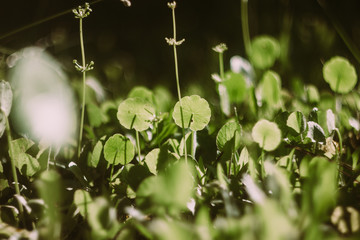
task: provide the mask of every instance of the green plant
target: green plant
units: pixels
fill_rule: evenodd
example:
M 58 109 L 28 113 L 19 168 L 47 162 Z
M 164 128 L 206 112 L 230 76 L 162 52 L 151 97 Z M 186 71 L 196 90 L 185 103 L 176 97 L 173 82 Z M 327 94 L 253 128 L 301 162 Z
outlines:
M 85 111 L 86 91 L 86 72 L 92 70 L 94 65 L 94 62 L 92 61 L 88 64 L 86 63 L 84 46 L 83 33 L 83 19 L 89 16 L 92 11 L 89 4 L 87 3 L 86 2 L 84 7 L 80 6 L 76 9 L 73 9 L 73 14 L 74 12 L 75 18 L 79 18 L 79 29 L 80 37 L 81 57 L 82 61 L 80 66 L 77 60 L 73 60 L 75 67 L 78 71 L 82 72 L 82 93 L 81 114 L 80 125 L 78 143 L 78 148 L 77 155 L 80 159 L 83 132 L 84 120 Z

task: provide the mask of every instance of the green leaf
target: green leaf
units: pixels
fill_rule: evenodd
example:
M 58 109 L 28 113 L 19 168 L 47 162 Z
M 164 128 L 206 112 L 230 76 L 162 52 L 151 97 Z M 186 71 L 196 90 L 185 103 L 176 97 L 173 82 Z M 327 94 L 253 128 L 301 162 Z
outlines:
M 194 131 L 198 131 L 203 129 L 209 123 L 211 115 L 211 111 L 208 102 L 204 99 L 197 95 L 193 95 L 191 96 L 187 96 L 182 98 L 181 100 L 183 116 L 184 124 L 184 128 L 189 128 Z M 174 107 L 173 118 L 176 124 L 180 127 L 182 127 L 182 121 L 180 107 L 180 102 L 178 101 Z
M 6 117 L 8 117 L 10 113 L 12 104 L 13 95 L 10 84 L 7 82 L 3 80 L 1 80 L 0 83 L 0 112 L 1 112 L 5 113 Z
M 255 142 L 257 142 L 261 148 L 267 151 L 272 151 L 276 149 L 280 143 L 281 141 L 281 132 L 276 123 L 274 123 L 264 119 L 258 121 L 255 125 L 252 130 L 252 136 Z
M 88 216 L 89 212 L 89 206 L 93 201 L 90 195 L 90 193 L 84 190 L 80 189 L 79 189 L 75 191 L 74 196 L 74 203 L 79 210 L 81 215 L 86 218 Z
M 150 172 L 154 174 L 155 175 L 157 175 L 157 165 L 160 152 L 160 149 L 158 148 L 156 148 L 151 151 L 145 156 L 145 160 L 144 160 Z
M 32 176 L 36 173 L 41 169 L 40 165 L 37 159 L 30 155 L 30 154 L 26 153 L 27 150 L 31 148 L 34 144 L 32 141 L 24 138 L 20 138 L 20 139 L 13 140 L 11 143 L 13 151 L 13 155 L 12 157 L 15 161 L 16 166 L 21 172 L 27 176 Z
M 103 120 L 105 117 L 102 112 L 100 108 L 94 104 L 92 103 L 88 103 L 86 106 L 86 108 L 90 125 L 93 127 L 98 127 L 102 124 Z
M 320 142 L 324 143 L 326 141 L 325 136 L 325 135 L 324 131 L 320 125 L 312 121 L 308 121 L 307 123 L 308 129 L 307 136 L 305 137 L 309 138 L 312 142 Z
M 287 126 L 291 128 L 296 131 L 297 134 L 303 133 L 306 129 L 306 119 L 304 115 L 301 112 L 297 111 L 296 112 L 292 112 L 289 116 L 287 120 Z
M 169 112 L 174 104 L 174 100 L 172 96 L 170 91 L 166 88 L 160 85 L 155 87 L 154 92 L 155 98 L 156 108 L 160 113 Z
M 121 125 L 128 129 L 134 129 L 137 131 L 143 131 L 149 128 L 153 119 L 155 115 L 155 110 L 152 104 L 145 100 L 141 98 L 129 98 L 120 103 L 118 108 L 117 117 Z
M 141 205 L 150 202 L 154 209 L 155 212 L 165 208 L 171 212 L 178 212 L 179 210 L 183 210 L 187 208 L 187 204 L 193 194 L 195 184 L 194 177 L 195 170 L 192 162 L 185 163 L 185 162 L 181 160 L 171 165 L 170 165 L 166 171 L 156 176 L 152 176 L 145 179 L 140 185 L 137 190 L 136 196 L 137 194 L 136 202 Z
M 134 87 L 133 87 L 128 95 L 128 98 L 141 98 L 154 105 L 155 103 L 155 98 L 153 92 L 149 89 L 143 86 L 136 86 Z
M 268 71 L 263 75 L 261 84 L 262 88 L 262 96 L 264 100 L 268 105 L 268 107 L 272 108 L 276 108 L 280 107 L 281 101 L 281 82 L 280 77 L 276 72 L 272 71 Z
M 222 126 L 222 127 L 219 131 L 216 138 L 216 144 L 219 150 L 222 151 L 224 150 L 224 146 L 229 142 L 233 142 L 235 141 L 232 146 L 234 146 L 234 151 L 238 149 L 239 148 L 241 143 L 240 140 L 242 133 L 241 125 L 237 122 L 235 121 L 231 121 Z
M 91 157 L 88 165 L 95 168 L 98 166 L 99 161 L 101 157 L 101 155 L 103 148 L 103 144 L 101 140 L 99 140 L 96 144 L 91 155 Z
M 243 102 L 246 97 L 247 93 L 247 87 L 245 79 L 243 75 L 239 73 L 235 73 L 230 71 L 225 74 L 225 79 L 220 83 L 225 86 L 231 103 L 239 103 Z
M 130 140 L 126 137 L 120 134 L 115 134 L 107 140 L 104 146 L 104 154 L 105 160 L 106 160 L 111 164 L 117 165 L 120 164 L 125 165 L 132 161 L 134 157 L 135 152 L 134 147 Z
M 251 46 L 250 59 L 253 64 L 256 68 L 263 69 L 267 69 L 273 66 L 277 58 L 278 59 L 280 55 L 280 46 L 277 40 L 272 37 L 268 36 L 258 36 L 252 41 Z
M 357 82 L 357 76 L 356 71 L 352 64 L 345 58 L 337 56 L 332 58 L 324 64 L 323 69 L 323 76 L 325 80 L 330 86 L 330 87 L 334 92 L 344 94 L 350 92 L 355 86 Z
M 313 85 L 308 85 L 307 88 L 307 97 L 309 102 L 312 103 L 318 103 L 320 100 L 320 95 L 317 88 Z
M 46 228 L 44 234 L 46 235 L 45 239 L 60 239 L 61 229 L 61 215 L 59 206 L 63 206 L 61 204 L 63 195 L 62 190 L 61 176 L 57 172 L 53 170 L 44 171 L 36 182 L 36 186 L 38 191 L 41 198 L 45 202 L 46 206 L 42 220 L 45 221 L 47 227 Z

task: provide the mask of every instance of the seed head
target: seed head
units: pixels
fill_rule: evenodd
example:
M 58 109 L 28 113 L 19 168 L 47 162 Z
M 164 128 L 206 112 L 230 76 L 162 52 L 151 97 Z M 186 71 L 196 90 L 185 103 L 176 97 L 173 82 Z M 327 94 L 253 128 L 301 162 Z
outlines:
M 174 9 L 176 8 L 176 3 L 174 0 L 173 2 L 169 2 L 168 5 L 169 8 Z
M 222 53 L 228 49 L 225 43 L 220 43 L 220 44 L 212 48 L 215 52 Z

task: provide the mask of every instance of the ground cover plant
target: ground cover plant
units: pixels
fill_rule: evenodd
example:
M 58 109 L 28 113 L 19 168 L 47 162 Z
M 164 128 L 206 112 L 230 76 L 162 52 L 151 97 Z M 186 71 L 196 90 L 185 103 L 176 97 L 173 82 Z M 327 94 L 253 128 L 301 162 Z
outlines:
M 0 184 L 0 235 L 2 239 L 271 239 L 358 239 L 360 235 L 360 93 L 357 72 L 357 47 L 337 28 L 354 59 L 335 54 L 322 62 L 320 79 L 325 89 L 286 74 L 288 44 L 286 40 L 263 34 L 250 37 L 248 0 L 241 0 L 239 12 L 244 48 L 243 56 L 233 56 L 228 64 L 224 59 L 230 47 L 220 42 L 207 50 L 215 56 L 213 74 L 206 77 L 216 96 L 207 99 L 206 95 L 185 92 L 182 83 L 181 67 L 178 56 L 187 40 L 177 36 L 177 14 L 179 2 L 164 2 L 163 7 L 168 9 L 168 36 L 160 36 L 172 59 L 168 64 L 173 71 L 175 95 L 164 86 L 149 88 L 135 82 L 127 94 L 105 98 L 101 81 L 96 81 L 91 74 L 101 63 L 87 60 L 85 25 L 96 11 L 95 2 L 83 4 L 64 14 L 73 14 L 74 25 L 78 25 L 79 38 L 76 45 L 82 61 L 70 60 L 76 72 L 70 82 L 65 69 L 55 55 L 48 53 L 44 47 L 28 47 L 7 56 L 6 69 L 0 68 L 5 79 L 0 81 L 0 135 L 1 139 Z M 131 8 L 131 1 L 122 0 L 123 6 Z

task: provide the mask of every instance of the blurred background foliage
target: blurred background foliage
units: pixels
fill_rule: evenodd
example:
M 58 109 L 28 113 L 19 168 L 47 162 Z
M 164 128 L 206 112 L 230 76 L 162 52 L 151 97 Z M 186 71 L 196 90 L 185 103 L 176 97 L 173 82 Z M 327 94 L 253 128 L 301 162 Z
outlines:
M 167 45 L 164 38 L 172 35 L 171 13 L 166 5 L 166 1 L 133 0 L 131 8 L 127 8 L 118 0 L 104 0 L 92 5 L 93 13 L 84 22 L 85 49 L 88 61 L 94 60 L 96 69 L 90 73 L 102 83 L 109 97 L 125 96 L 134 85 L 144 85 L 152 89 L 159 83 L 175 93 L 173 57 L 171 48 Z M 249 20 L 251 37 L 264 34 L 271 35 L 279 40 L 283 51 L 288 45 L 288 51 L 276 65 L 275 70 L 280 73 L 284 86 L 289 87 L 291 78 L 298 77 L 302 82 L 314 84 L 321 89 L 328 87 L 323 80 L 321 71 L 323 63 L 334 55 L 342 55 L 355 64 L 355 59 L 336 31 L 334 24 L 338 24 L 353 42 L 355 46 L 360 46 L 360 2 L 356 0 L 249 0 Z M 240 8 L 240 0 L 219 1 L 211 0 L 179 0 L 176 14 L 178 37 L 187 39 L 179 49 L 180 77 L 185 94 L 196 93 L 211 100 L 212 96 L 216 97 L 215 84 L 211 78 L 211 73 L 218 72 L 217 54 L 210 49 L 221 42 L 226 43 L 229 49 L 225 54 L 225 69 L 229 69 L 229 59 L 235 55 L 245 56 L 244 45 L 242 39 Z M 80 59 L 78 24 L 71 12 L 27 29 L 7 36 L 11 32 L 34 22 L 76 7 L 85 2 L 77 0 L 36 0 L 30 1 L 20 0 L 4 1 L 0 10 L 0 78 L 6 79 L 7 66 L 12 62 L 11 54 L 25 47 L 37 45 L 44 47 L 63 64 L 65 71 L 72 77 L 79 77 L 73 66 L 72 59 Z

